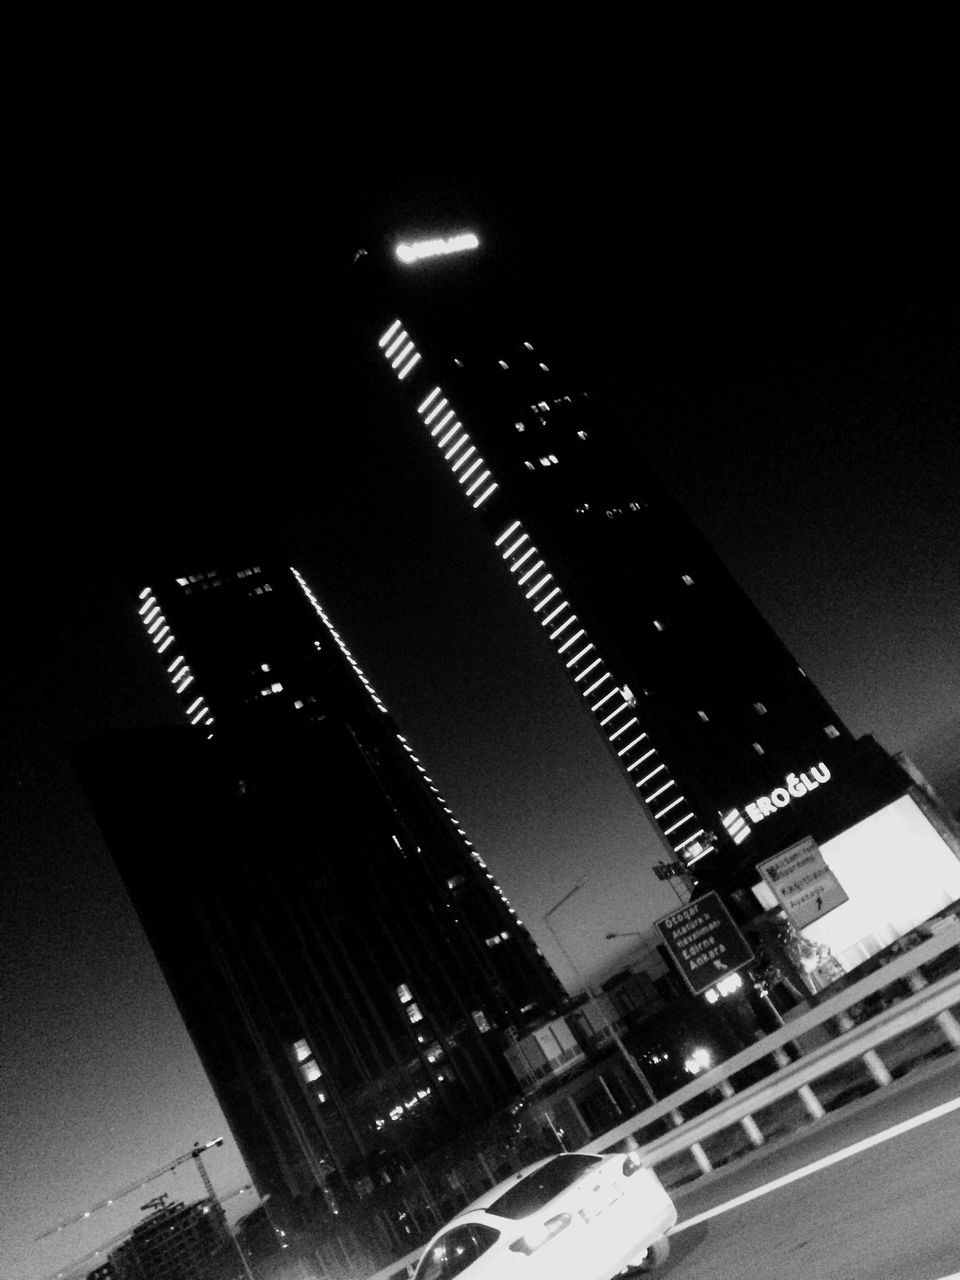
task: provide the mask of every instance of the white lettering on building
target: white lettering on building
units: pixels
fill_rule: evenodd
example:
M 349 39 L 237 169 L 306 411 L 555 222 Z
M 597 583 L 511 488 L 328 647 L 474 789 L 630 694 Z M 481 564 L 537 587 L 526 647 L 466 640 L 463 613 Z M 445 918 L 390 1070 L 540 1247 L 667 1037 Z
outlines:
M 787 775 L 784 786 L 774 788 L 769 795 L 760 796 L 745 805 L 747 816 L 755 825 L 778 810 L 786 807 L 795 799 L 799 799 L 832 779 L 830 770 L 826 763 L 822 762 L 799 774 L 791 773 Z

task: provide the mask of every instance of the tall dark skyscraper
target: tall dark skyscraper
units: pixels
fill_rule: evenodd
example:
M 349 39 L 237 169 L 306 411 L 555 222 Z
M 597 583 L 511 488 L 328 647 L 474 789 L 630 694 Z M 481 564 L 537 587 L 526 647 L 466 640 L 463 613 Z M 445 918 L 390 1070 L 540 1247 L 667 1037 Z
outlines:
M 627 431 L 593 384 L 585 363 L 559 343 L 553 326 L 498 255 L 467 234 L 419 245 L 384 246 L 357 259 L 364 342 L 407 428 L 434 442 L 438 464 L 428 483 L 460 486 L 465 514 L 482 520 L 497 555 L 559 659 L 630 786 L 673 853 L 703 881 L 722 881 L 811 832 L 822 839 L 909 787 L 909 781 L 869 738 L 858 743 L 654 474 L 642 453 L 642 430 Z
M 100 824 L 259 1190 L 342 1222 L 354 1206 L 458 1130 L 495 1114 L 518 1090 L 502 1053 L 511 1033 L 555 1010 L 563 991 L 485 864 L 303 578 L 284 566 L 253 566 L 239 570 L 200 572 L 143 587 L 138 606 L 141 620 L 188 723 L 182 727 L 103 736 L 80 750 L 77 767 Z

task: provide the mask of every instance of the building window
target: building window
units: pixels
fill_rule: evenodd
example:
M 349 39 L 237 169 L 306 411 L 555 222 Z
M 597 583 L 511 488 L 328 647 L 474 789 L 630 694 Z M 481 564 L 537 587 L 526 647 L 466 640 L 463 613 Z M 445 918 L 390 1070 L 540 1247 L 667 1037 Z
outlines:
M 825 732 L 828 737 L 832 739 L 836 739 L 840 736 L 839 731 L 834 724 L 829 724 L 825 726 Z
M 700 719 L 704 722 L 708 722 L 709 718 L 708 714 L 702 709 L 698 709 L 697 713 Z
M 406 1012 L 411 1023 L 415 1024 L 423 1020 L 423 1015 L 418 1006 L 415 1002 L 411 1002 L 406 1007 Z
M 535 470 L 535 464 L 529 460 L 525 460 L 525 467 L 530 470 Z
M 532 345 L 529 341 L 524 341 L 523 345 L 526 350 L 531 351 L 534 349 Z
M 582 440 L 587 440 L 587 432 L 583 429 L 577 431 L 578 437 Z
M 545 372 L 550 372 L 548 367 L 544 362 L 539 362 L 539 366 L 541 370 Z
M 491 1028 L 489 1023 L 482 1010 L 473 1010 L 472 1015 L 478 1030 L 482 1033 L 488 1032 Z
M 693 585 L 694 581 L 692 577 L 688 574 L 682 574 L 682 580 L 687 586 Z
M 312 1057 L 312 1051 L 305 1039 L 301 1039 L 293 1045 L 295 1055 L 298 1062 L 302 1062 L 311 1057 Z
M 764 748 L 762 746 L 759 742 L 754 742 L 752 745 L 757 754 L 761 755 L 765 754 Z
M 412 994 L 408 985 L 404 983 L 397 986 L 397 993 L 401 1003 L 406 1004 L 412 1000 Z
M 654 620 L 653 624 L 658 632 L 662 632 L 664 629 L 663 624 L 658 620 Z
M 316 1061 L 312 1057 L 301 1064 L 301 1070 L 305 1080 L 309 1083 L 313 1082 L 321 1078 L 322 1073 Z
M 519 432 L 524 432 L 526 428 L 525 429 L 525 424 L 521 421 L 515 421 L 515 429 Z
M 434 1041 L 426 1048 L 425 1053 L 428 1062 L 432 1064 L 442 1059 L 444 1055 L 444 1051 L 439 1042 Z
M 505 370 L 509 367 L 506 361 L 501 359 L 497 362 L 501 368 Z
M 754 708 L 758 714 L 763 715 L 767 714 L 767 709 L 765 705 L 761 702 L 754 702 Z

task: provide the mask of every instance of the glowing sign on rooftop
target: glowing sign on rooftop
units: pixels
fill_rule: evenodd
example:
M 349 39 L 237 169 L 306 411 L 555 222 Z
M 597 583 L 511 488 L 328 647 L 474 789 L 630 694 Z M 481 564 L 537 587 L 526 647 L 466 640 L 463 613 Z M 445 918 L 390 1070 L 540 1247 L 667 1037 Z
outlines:
M 427 258 L 457 253 L 467 250 L 476 249 L 479 245 L 478 237 L 473 232 L 469 232 L 445 238 L 437 238 L 408 243 L 402 243 L 396 246 L 396 256 L 404 263 L 411 264 Z

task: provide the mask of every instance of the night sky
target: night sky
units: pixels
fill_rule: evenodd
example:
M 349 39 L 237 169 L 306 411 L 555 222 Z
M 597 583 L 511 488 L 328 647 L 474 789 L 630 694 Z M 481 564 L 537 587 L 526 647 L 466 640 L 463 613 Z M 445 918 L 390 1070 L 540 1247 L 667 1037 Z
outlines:
M 378 177 L 327 188 L 165 160 L 126 183 L 89 176 L 79 218 L 45 210 L 34 291 L 24 317 L 27 396 L 8 458 L 5 530 L 9 657 L 4 666 L 2 977 L 3 1075 L 0 1275 L 39 1280 L 129 1226 L 150 1194 L 194 1198 L 202 1189 L 191 1164 L 42 1247 L 32 1237 L 226 1128 L 69 766 L 71 746 L 101 728 L 179 721 L 128 592 L 159 565 L 188 571 L 280 551 L 302 570 L 564 981 L 576 985 L 542 915 L 587 873 L 585 886 L 554 921 L 565 949 L 586 974 L 608 972 L 632 945 L 604 943 L 603 932 L 635 928 L 636 912 L 676 901 L 647 870 L 658 850 L 601 742 L 438 464 L 432 476 L 409 437 L 418 424 L 370 395 L 337 317 L 349 303 L 351 253 L 394 226 L 474 230 L 514 258 L 637 432 L 657 469 L 850 728 L 913 756 L 955 810 L 960 804 L 960 531 L 956 210 L 928 170 L 727 154 L 647 163 L 643 180 L 619 157 L 567 155 L 563 169 L 474 169 L 469 176 Z M 207 1163 L 221 1195 L 247 1181 L 232 1140 Z

